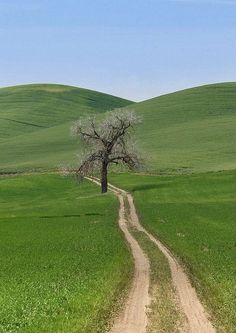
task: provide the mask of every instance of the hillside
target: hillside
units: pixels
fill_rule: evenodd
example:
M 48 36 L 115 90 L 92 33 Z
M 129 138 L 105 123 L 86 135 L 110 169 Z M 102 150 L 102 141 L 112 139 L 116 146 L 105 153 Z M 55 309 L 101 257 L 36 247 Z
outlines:
M 4 138 L 11 138 L 19 134 L 33 132 L 43 128 L 47 128 L 73 120 L 85 114 L 97 112 L 104 112 L 119 107 L 124 107 L 132 102 L 106 94 L 98 92 L 70 86 L 51 84 L 31 84 L 0 89 L 0 140 Z
M 203 86 L 185 90 L 148 100 L 131 106 L 143 119 L 143 123 L 140 127 L 137 134 L 140 144 L 146 157 L 149 161 L 148 166 L 151 170 L 178 171 L 204 171 L 230 169 L 235 168 L 236 116 L 236 83 L 222 83 Z
M 236 83 L 221 83 L 189 89 L 166 95 L 128 106 L 142 116 L 143 122 L 138 128 L 137 137 L 149 170 L 153 171 L 176 172 L 187 172 L 231 169 L 235 168 L 235 148 L 234 144 L 236 137 L 235 133 L 236 123 Z M 0 164 L 0 170 L 17 170 L 37 168 L 53 168 L 61 164 L 74 161 L 79 145 L 69 137 L 69 131 L 71 120 L 76 119 L 89 112 L 101 112 L 130 104 L 131 102 L 107 95 L 73 87 L 44 85 L 40 86 L 31 85 L 20 87 L 0 89 L 0 110 L 1 118 L 8 118 L 15 121 L 1 120 L 0 131 L 2 138 L 0 142 L 1 159 Z M 34 124 L 32 125 L 19 123 L 17 121 Z

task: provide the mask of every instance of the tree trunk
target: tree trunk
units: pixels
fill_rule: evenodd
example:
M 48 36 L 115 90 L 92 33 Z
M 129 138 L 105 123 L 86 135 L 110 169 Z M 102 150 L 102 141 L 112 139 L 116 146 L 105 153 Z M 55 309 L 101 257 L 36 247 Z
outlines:
M 107 162 L 103 162 L 102 164 L 101 177 L 101 191 L 102 193 L 106 193 L 107 191 L 107 169 L 108 165 Z

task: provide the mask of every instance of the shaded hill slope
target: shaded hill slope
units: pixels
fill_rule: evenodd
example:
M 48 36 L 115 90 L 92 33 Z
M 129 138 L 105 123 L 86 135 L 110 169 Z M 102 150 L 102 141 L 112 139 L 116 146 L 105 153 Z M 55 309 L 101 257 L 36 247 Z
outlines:
M 33 84 L 4 88 L 0 88 L 0 140 L 6 138 L 12 137 L 23 133 L 33 132 L 43 128 L 47 128 L 64 123 L 67 121 L 76 119 L 82 115 L 97 112 L 104 112 L 119 107 L 123 107 L 131 103 L 131 102 L 118 97 L 90 90 L 70 86 L 50 84 Z
M 155 172 L 196 172 L 229 169 L 235 168 L 236 117 L 236 83 L 219 83 L 185 90 L 151 99 L 143 102 L 131 104 L 131 102 L 107 95 L 96 93 L 98 100 L 91 108 L 92 101 L 82 97 L 78 95 L 73 102 L 66 100 L 62 103 L 56 99 L 58 107 L 51 107 L 50 103 L 56 102 L 54 98 L 49 99 L 49 105 L 45 99 L 44 112 L 45 118 L 41 119 L 40 103 L 33 97 L 28 97 L 29 103 L 37 103 L 36 110 L 30 110 L 24 120 L 44 127 L 24 128 L 20 127 L 14 128 L 12 124 L 6 127 L 0 126 L 5 136 L 0 143 L 1 158 L 0 163 L 0 170 L 19 170 L 37 168 L 56 168 L 58 164 L 73 162 L 78 151 L 78 144 L 69 137 L 69 131 L 71 120 L 76 119 L 87 112 L 100 112 L 109 110 L 115 107 L 127 106 L 142 116 L 143 120 L 137 131 L 137 139 L 146 161 L 148 169 Z M 16 112 L 11 103 L 10 91 L 8 97 L 9 104 L 8 111 L 0 105 L 0 114 L 8 112 L 7 117 L 15 117 Z M 92 94 L 93 92 L 82 89 L 82 92 Z M 17 120 L 23 120 L 19 116 Z
M 143 123 L 138 130 L 137 136 L 144 153 L 149 161 L 148 166 L 151 170 L 165 170 L 181 171 L 185 170 L 190 171 L 200 171 L 230 169 L 235 167 L 236 117 L 236 83 L 222 83 L 193 88 L 151 99 L 131 106 L 143 119 Z

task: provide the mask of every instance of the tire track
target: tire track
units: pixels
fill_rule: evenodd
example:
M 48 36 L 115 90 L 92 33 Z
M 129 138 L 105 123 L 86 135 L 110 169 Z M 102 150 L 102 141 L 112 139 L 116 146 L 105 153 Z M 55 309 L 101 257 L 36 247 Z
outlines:
M 183 268 L 178 262 L 171 252 L 157 239 L 144 229 L 140 223 L 131 194 L 110 184 L 108 188 L 117 195 L 120 203 L 119 218 L 119 226 L 124 233 L 127 240 L 130 245 L 134 257 L 135 265 L 135 273 L 132 287 L 124 310 L 116 321 L 110 333 L 145 333 L 147 322 L 146 308 L 150 302 L 148 294 L 150 276 L 149 271 L 149 262 L 139 244 L 129 232 L 127 226 L 127 222 L 125 218 L 124 196 L 128 201 L 130 213 L 130 223 L 139 231 L 145 233 L 148 237 L 159 249 L 163 253 L 167 259 L 170 267 L 173 284 L 175 288 L 179 303 L 180 308 L 185 316 L 185 322 L 181 332 L 192 333 L 217 333 L 210 321 L 208 315 L 200 301 L 195 290 L 192 286 Z M 95 178 L 90 178 L 90 180 L 100 185 L 99 180 Z M 140 287 L 142 289 L 140 294 Z
M 110 333 L 145 333 L 147 324 L 147 307 L 150 303 L 149 293 L 148 295 L 150 278 L 149 261 L 142 249 L 136 240 L 131 234 L 128 229 L 127 222 L 125 215 L 124 192 L 114 189 L 109 185 L 110 190 L 114 192 L 117 196 L 120 204 L 119 213 L 119 226 L 123 233 L 131 249 L 134 260 L 134 274 L 132 284 L 124 309 L 115 320 Z M 100 185 L 99 181 L 94 178 L 86 178 L 99 185 Z

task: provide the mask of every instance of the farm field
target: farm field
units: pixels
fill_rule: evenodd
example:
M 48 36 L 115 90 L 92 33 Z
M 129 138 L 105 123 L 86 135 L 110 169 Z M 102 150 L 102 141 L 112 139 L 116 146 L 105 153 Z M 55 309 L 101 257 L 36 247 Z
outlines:
M 226 170 L 235 169 L 235 146 L 236 136 L 235 132 L 236 122 L 235 110 L 236 106 L 236 83 L 219 83 L 180 91 L 137 103 L 121 99 L 116 97 L 72 87 L 55 85 L 33 85 L 0 89 L 0 149 L 1 153 L 0 168 L 1 172 L 29 170 L 35 169 L 40 170 L 56 169 L 61 164 L 76 162 L 76 155 L 80 150 L 78 143 L 70 137 L 70 128 L 72 121 L 82 116 L 90 114 L 98 114 L 102 117 L 105 112 L 118 107 L 126 107 L 142 117 L 143 123 L 138 126 L 136 135 L 138 144 L 147 164 L 147 169 L 152 172 L 173 173 L 183 173 Z
M 68 162 L 74 162 L 78 151 L 78 143 L 70 137 L 70 129 L 72 122 L 80 117 L 91 115 L 98 115 L 116 108 L 126 106 L 133 102 L 117 97 L 94 91 L 70 86 L 51 84 L 32 84 L 28 85 L 9 87 L 0 89 L 0 138 L 1 164 L 0 171 L 4 170 L 8 171 L 52 169 L 58 168 L 58 165 Z
M 0 126 L 0 139 L 2 140 L 7 138 L 37 131 L 59 125 L 72 120 L 76 120 L 81 116 L 88 114 L 103 113 L 117 107 L 123 107 L 133 102 L 103 93 L 81 88 L 70 86 L 55 84 L 29 84 L 3 88 L 0 88 L 0 117 L 1 121 Z
M 1 246 L 0 259 L 1 264 L 0 283 L 0 333 L 39 333 L 74 332 L 79 333 L 104 332 L 105 327 L 113 311 L 117 310 L 117 301 L 124 293 L 132 276 L 132 263 L 129 252 L 116 222 L 118 204 L 116 198 L 111 194 L 101 196 L 96 186 L 88 182 L 84 182 L 78 185 L 74 180 L 69 178 L 65 179 L 58 175 L 29 175 L 14 177 L 0 178 L 0 242 Z
M 164 177 L 164 176 L 147 176 L 127 174 L 115 175 L 110 176 L 110 182 L 132 192 L 141 221 L 145 228 L 167 245 L 183 263 L 193 283 L 212 316 L 214 322 L 219 332 L 234 332 L 234 300 L 235 290 L 234 267 L 234 229 L 233 222 L 235 218 L 235 172 L 230 170 L 225 172 L 198 174 L 189 176 L 185 175 Z
M 59 166 L 77 164 L 80 151 L 80 143 L 69 135 L 72 121 L 87 115 L 97 115 L 100 119 L 111 109 L 122 107 L 135 111 L 144 121 L 137 126 L 136 138 L 146 165 L 145 174 L 111 174 L 109 181 L 113 184 L 132 192 L 141 222 L 146 229 L 159 239 L 179 258 L 211 316 L 218 333 L 234 333 L 234 293 L 233 220 L 235 216 L 235 150 L 236 132 L 235 101 L 236 83 L 220 83 L 185 90 L 136 103 L 94 91 L 59 85 L 29 85 L 0 89 L 0 174 L 25 171 L 27 175 L 0 178 L 0 241 L 1 245 L 0 302 L 0 333 L 103 333 L 125 292 L 129 288 L 133 270 L 132 257 L 117 223 L 119 205 L 113 194 L 102 195 L 96 185 L 85 182 L 79 185 L 72 179 L 50 174 L 50 170 L 58 170 Z M 153 290 L 160 296 L 153 307 L 157 311 L 150 316 L 157 322 L 149 329 L 172 333 L 180 317 L 174 302 L 175 297 L 167 260 L 148 240 L 137 234 L 137 239 L 151 261 L 151 279 L 154 284 Z M 155 263 L 159 260 L 163 269 L 158 270 Z M 163 309 L 161 320 L 158 314 Z
M 147 100 L 127 107 L 133 109 L 143 118 L 143 122 L 137 129 L 137 139 L 147 162 L 147 169 L 153 172 L 157 171 L 167 173 L 183 173 L 226 170 L 235 168 L 235 155 L 236 151 L 234 143 L 236 140 L 236 116 L 235 112 L 236 106 L 236 83 L 219 83 L 192 88 L 165 95 Z
M 236 0 L 136 0 L 60 1 L 0 0 L 0 34 L 1 38 L 0 81 L 0 333 L 236 333 L 236 229 L 236 107 L 235 42 Z

